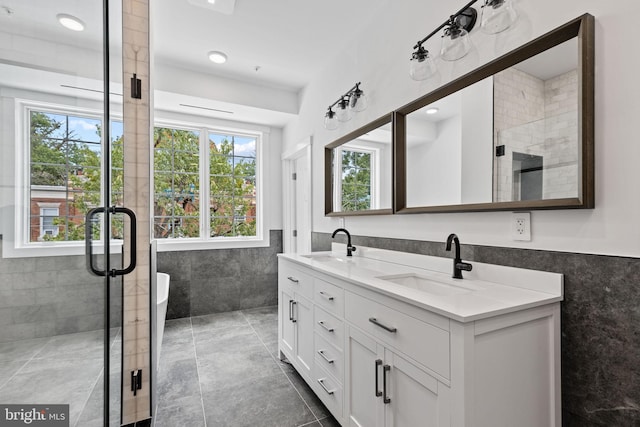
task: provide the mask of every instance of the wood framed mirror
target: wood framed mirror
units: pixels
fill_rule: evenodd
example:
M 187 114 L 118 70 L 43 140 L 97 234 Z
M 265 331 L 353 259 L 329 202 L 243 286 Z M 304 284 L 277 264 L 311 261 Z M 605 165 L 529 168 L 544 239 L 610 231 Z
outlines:
M 325 216 L 377 215 L 392 214 L 392 181 L 393 141 L 392 114 L 388 114 L 348 134 L 325 146 Z
M 406 105 L 394 112 L 395 187 L 394 212 L 404 213 L 558 209 L 594 208 L 594 16 L 585 14 Z

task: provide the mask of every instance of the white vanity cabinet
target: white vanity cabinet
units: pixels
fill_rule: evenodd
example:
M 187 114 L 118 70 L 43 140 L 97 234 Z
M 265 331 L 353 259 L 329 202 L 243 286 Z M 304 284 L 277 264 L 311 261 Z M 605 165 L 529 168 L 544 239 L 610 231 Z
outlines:
M 560 390 L 560 301 L 562 297 L 562 276 L 550 273 L 474 264 L 474 270 L 496 282 L 483 281 L 469 273 L 469 293 L 450 297 L 430 297 L 381 282 L 385 274 L 396 274 L 405 267 L 395 262 L 377 262 L 389 256 L 388 250 L 376 260 L 338 259 L 334 262 L 326 255 L 322 261 L 307 257 L 280 255 L 279 260 L 279 349 L 301 374 L 341 425 L 359 427 L 561 427 Z M 449 263 L 429 257 L 419 258 L 412 256 L 413 261 L 431 263 L 446 278 L 450 277 Z M 504 275 L 516 286 L 503 286 L 496 281 Z M 365 256 L 368 252 L 359 247 L 358 251 Z M 538 283 L 528 288 L 529 280 Z
M 300 374 L 308 380 L 312 377 L 314 354 L 314 342 L 313 338 L 314 330 L 313 318 L 314 314 L 314 306 L 311 301 L 313 293 L 313 277 L 291 264 L 285 263 L 279 269 L 279 348 L 294 365 Z

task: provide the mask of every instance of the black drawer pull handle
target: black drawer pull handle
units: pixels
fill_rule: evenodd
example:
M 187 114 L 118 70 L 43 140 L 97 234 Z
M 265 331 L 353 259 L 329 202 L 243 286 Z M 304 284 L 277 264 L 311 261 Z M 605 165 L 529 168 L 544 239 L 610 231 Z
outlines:
M 380 391 L 378 387 L 379 381 L 379 368 L 382 364 L 382 360 L 381 359 L 377 359 L 376 361 L 375 359 L 375 396 L 378 397 L 382 396 L 382 392 Z
M 323 297 L 330 301 L 333 301 L 334 299 L 334 297 L 330 295 L 323 291 L 320 291 L 319 294 Z
M 318 383 L 320 384 L 327 394 L 332 395 L 335 393 L 335 389 L 333 390 L 329 390 L 324 383 L 324 379 L 317 379 Z
M 334 359 L 331 359 L 325 354 L 324 350 L 319 350 L 318 353 L 327 363 L 332 364 L 334 363 Z
M 387 326 L 377 321 L 377 319 L 372 317 L 373 318 L 369 318 L 369 322 L 370 322 L 381 328 L 385 329 L 387 331 L 392 333 L 396 333 L 397 332 L 397 328 Z
M 335 329 L 327 326 L 326 325 L 324 321 L 318 321 L 318 324 L 326 330 L 331 333 L 333 333 Z
M 299 283 L 299 280 L 292 276 L 288 276 L 287 278 L 292 282 L 297 283 Z
M 384 404 L 387 404 L 391 402 L 391 400 L 388 396 L 387 385 L 387 374 L 390 370 L 392 368 L 388 365 L 384 365 L 383 370 L 383 385 L 384 395 L 383 400 Z

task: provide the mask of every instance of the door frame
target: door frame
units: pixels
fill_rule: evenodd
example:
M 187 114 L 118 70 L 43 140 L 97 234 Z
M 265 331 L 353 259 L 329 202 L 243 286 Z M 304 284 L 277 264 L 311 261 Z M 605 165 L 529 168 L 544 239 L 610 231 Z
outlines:
M 283 182 L 283 249 L 284 253 L 292 253 L 294 246 L 297 253 L 311 253 L 312 210 L 312 185 L 311 181 L 312 173 L 312 137 L 310 136 L 305 138 L 292 149 L 283 153 L 281 157 L 283 174 L 282 178 Z M 292 173 L 297 173 L 295 165 L 296 161 L 303 159 L 308 169 L 303 180 L 297 178 L 297 182 L 305 182 L 303 191 L 309 195 L 308 202 L 296 203 L 296 199 L 295 195 L 296 187 L 293 182 Z M 301 206 L 302 210 L 302 218 L 304 218 L 305 224 L 297 224 L 297 244 L 293 232 L 296 226 L 296 212 L 297 206 Z

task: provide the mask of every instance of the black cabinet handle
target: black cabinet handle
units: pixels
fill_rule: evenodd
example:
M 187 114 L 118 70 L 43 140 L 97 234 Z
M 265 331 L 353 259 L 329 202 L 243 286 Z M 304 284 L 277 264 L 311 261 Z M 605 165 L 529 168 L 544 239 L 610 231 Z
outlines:
M 383 329 L 387 330 L 388 332 L 395 333 L 397 332 L 397 328 L 387 326 L 377 321 L 377 319 L 372 317 L 373 318 L 369 318 L 369 322 L 370 322 Z
M 391 400 L 388 396 L 387 383 L 387 374 L 390 370 L 392 368 L 388 365 L 384 365 L 383 370 L 383 394 L 384 392 L 383 400 L 384 404 L 387 404 L 391 402 Z
M 289 302 L 289 320 L 292 321 L 293 319 L 292 310 L 292 306 L 293 300 L 290 299 Z
M 287 279 L 294 283 L 299 283 L 299 280 L 292 276 L 288 276 Z
M 374 366 L 375 372 L 375 396 L 378 397 L 382 396 L 382 392 L 380 391 L 378 387 L 379 381 L 379 368 L 382 364 L 382 360 L 380 359 L 376 359 L 375 362 L 375 368 Z
M 297 320 L 295 317 L 295 312 L 294 308 L 296 304 L 297 306 L 297 301 L 293 300 L 295 301 L 292 301 L 292 319 L 291 319 L 294 324 L 295 322 L 296 324 Z

